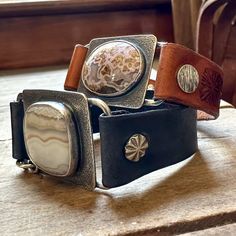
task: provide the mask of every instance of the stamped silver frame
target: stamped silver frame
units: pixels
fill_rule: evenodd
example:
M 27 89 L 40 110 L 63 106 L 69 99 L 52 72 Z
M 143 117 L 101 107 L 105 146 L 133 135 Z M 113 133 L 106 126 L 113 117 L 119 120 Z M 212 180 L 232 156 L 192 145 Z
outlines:
M 22 98 L 24 102 L 24 111 L 32 104 L 38 102 L 49 101 L 53 101 L 60 102 L 67 106 L 71 109 L 73 113 L 78 134 L 78 140 L 75 136 L 73 142 L 78 142 L 80 159 L 79 160 L 78 167 L 76 171 L 73 176 L 71 176 L 60 178 L 66 181 L 74 183 L 82 186 L 87 189 L 92 190 L 96 187 L 96 172 L 92 131 L 88 101 L 85 95 L 80 93 L 74 92 L 59 91 L 43 90 L 24 90 L 22 94 Z
M 85 94 L 89 98 L 99 98 L 105 101 L 108 105 L 116 107 L 134 108 L 136 109 L 141 108 L 143 104 L 145 99 L 146 91 L 148 86 L 148 82 L 150 77 L 152 66 L 153 61 L 157 44 L 157 40 L 155 36 L 150 34 L 145 35 L 140 35 L 122 36 L 116 37 L 98 38 L 91 40 L 89 46 L 85 61 L 97 47 L 102 45 L 110 41 L 125 41 L 133 45 L 139 49 L 142 53 L 144 58 L 145 66 L 143 74 L 137 82 L 137 84 L 132 86 L 126 93 L 120 95 L 109 97 L 111 96 L 101 96 L 94 93 L 88 90 L 83 83 L 81 78 L 77 91 Z

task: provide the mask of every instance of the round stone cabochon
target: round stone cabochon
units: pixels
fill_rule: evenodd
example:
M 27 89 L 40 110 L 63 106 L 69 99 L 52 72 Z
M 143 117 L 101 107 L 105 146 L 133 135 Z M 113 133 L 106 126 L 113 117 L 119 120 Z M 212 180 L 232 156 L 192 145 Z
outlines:
M 108 42 L 96 48 L 87 59 L 83 67 L 82 76 L 82 80 L 86 88 L 92 92 L 99 95 L 108 96 L 115 96 L 124 93 L 139 80 L 143 72 L 144 68 L 144 60 L 142 55 L 138 49 L 130 43 L 123 41 L 111 41 L 113 42 Z

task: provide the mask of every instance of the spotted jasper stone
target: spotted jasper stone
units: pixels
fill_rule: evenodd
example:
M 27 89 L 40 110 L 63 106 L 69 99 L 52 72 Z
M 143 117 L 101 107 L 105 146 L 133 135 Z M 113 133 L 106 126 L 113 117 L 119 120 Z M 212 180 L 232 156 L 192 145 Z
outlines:
M 27 152 L 31 160 L 38 168 L 51 175 L 58 176 L 66 176 L 71 174 L 74 169 L 74 160 L 71 151 L 73 147 L 71 142 L 72 140 L 70 128 L 73 123 L 69 110 L 63 104 L 54 102 L 39 102 L 31 105 L 27 110 L 25 114 L 24 123 L 24 136 Z
M 130 43 L 123 41 L 114 41 L 112 42 L 108 42 L 100 46 L 93 51 L 84 64 L 82 74 L 82 80 L 86 88 L 95 94 L 109 96 L 113 96 L 121 94 L 125 92 L 139 80 L 143 72 L 144 68 L 144 60 L 142 55 L 138 49 Z

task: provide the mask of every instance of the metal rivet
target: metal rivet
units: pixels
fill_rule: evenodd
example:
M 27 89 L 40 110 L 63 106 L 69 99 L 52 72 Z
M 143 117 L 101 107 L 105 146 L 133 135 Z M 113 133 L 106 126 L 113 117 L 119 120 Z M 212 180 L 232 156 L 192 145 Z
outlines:
M 133 134 L 135 135 L 131 136 L 126 144 L 125 149 L 125 155 L 128 160 L 132 161 L 137 162 L 144 156 L 149 145 L 147 139 L 144 135 L 138 134 Z
M 186 92 L 187 93 L 192 93 L 197 89 L 199 82 L 199 75 L 196 69 L 192 65 L 186 64 L 182 66 L 181 67 L 178 71 L 177 76 L 177 78 L 178 84 L 182 91 Z

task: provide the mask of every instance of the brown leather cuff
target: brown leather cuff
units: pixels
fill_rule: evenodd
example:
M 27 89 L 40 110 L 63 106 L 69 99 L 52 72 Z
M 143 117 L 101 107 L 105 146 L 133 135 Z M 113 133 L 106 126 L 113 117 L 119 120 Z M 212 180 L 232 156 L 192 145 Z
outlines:
M 155 97 L 163 100 L 170 101 L 186 105 L 199 110 L 198 115 L 198 119 L 216 119 L 219 115 L 219 107 L 222 90 L 223 80 L 223 73 L 221 68 L 216 64 L 205 57 L 181 45 L 170 43 L 162 43 L 156 82 L 149 80 L 149 84 L 155 85 Z M 77 44 L 75 47 L 65 82 L 64 86 L 65 90 L 72 90 L 77 91 L 83 66 L 88 49 L 86 46 Z
M 201 116 L 200 119 L 213 119 L 219 117 L 219 105 L 222 92 L 223 78 L 223 70 L 216 64 L 205 57 L 181 45 L 171 43 L 167 43 L 162 46 L 158 71 L 157 76 L 157 80 L 155 84 L 155 97 L 160 99 L 183 104 L 208 113 L 210 116 Z

